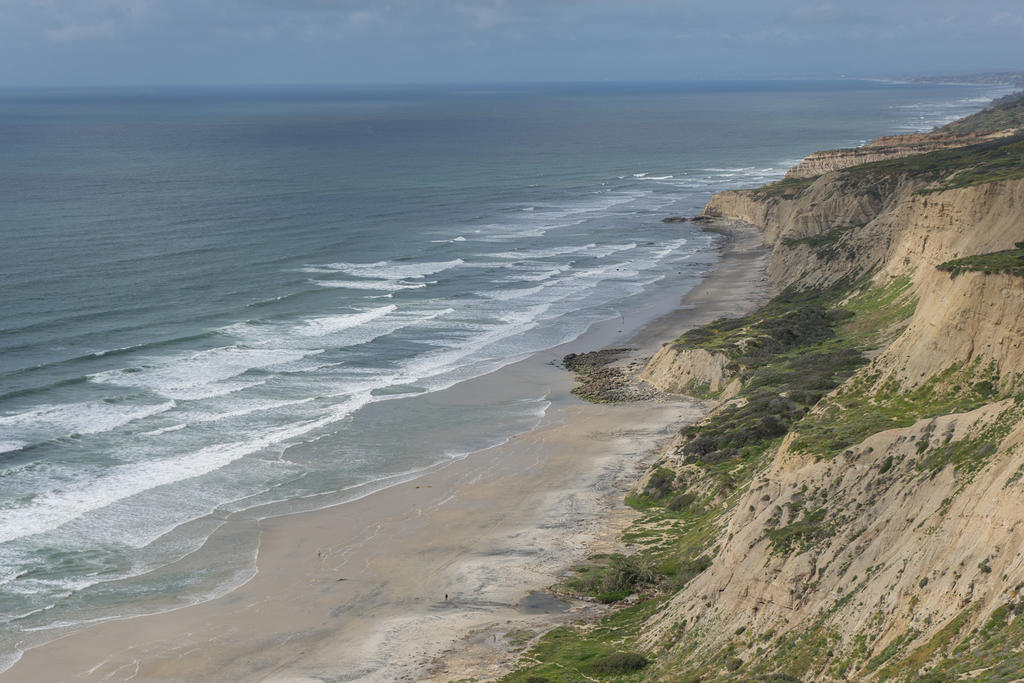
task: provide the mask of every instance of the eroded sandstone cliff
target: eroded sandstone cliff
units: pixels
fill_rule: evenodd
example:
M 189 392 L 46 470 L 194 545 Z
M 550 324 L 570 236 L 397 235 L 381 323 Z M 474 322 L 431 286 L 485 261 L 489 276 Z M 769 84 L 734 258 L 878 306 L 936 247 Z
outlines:
M 765 455 L 763 469 L 752 475 L 742 493 L 723 491 L 715 499 L 731 511 L 723 517 L 709 566 L 649 621 L 642 640 L 647 648 L 664 650 L 662 669 L 714 680 L 775 673 L 793 680 L 900 679 L 950 680 L 956 667 L 1002 680 L 1000 671 L 1024 677 L 1018 594 L 1024 584 L 1024 394 L 1024 279 L 1016 275 L 978 270 L 953 277 L 936 266 L 962 256 L 1008 250 L 1024 238 L 1024 180 L 1016 179 L 931 192 L 935 180 L 829 173 L 788 196 L 762 191 L 725 192 L 713 199 L 704 213 L 741 219 L 759 226 L 773 251 L 769 274 L 777 288 L 835 289 L 837 283 L 857 283 L 841 293 L 838 308 L 860 297 L 873 301 L 872 316 L 888 308 L 893 315 L 874 318 L 868 362 L 811 407 Z M 675 471 L 686 482 L 719 476 L 727 460 L 686 447 L 696 433 L 683 437 L 659 468 Z M 654 358 L 646 373 L 666 385 L 706 374 L 704 361 L 685 368 L 686 352 L 679 350 L 668 364 L 666 353 Z
M 682 430 L 627 498 L 643 515 L 625 537 L 639 548 L 631 557 L 598 557 L 565 585 L 577 593 L 631 604 L 596 626 L 555 632 L 544 639 L 517 681 L 532 672 L 605 681 L 598 668 L 613 667 L 628 679 L 673 681 L 1024 680 L 1024 381 L 1024 135 L 1003 133 L 1024 120 L 1024 96 L 949 126 L 945 138 L 926 136 L 940 148 L 924 153 L 920 138 L 886 138 L 855 153 L 818 157 L 810 177 L 799 170 L 777 184 L 714 195 L 703 214 L 745 221 L 759 228 L 771 255 L 767 271 L 776 296 L 756 312 L 688 331 L 652 357 L 641 378 L 663 390 L 716 399 L 716 407 L 702 423 Z

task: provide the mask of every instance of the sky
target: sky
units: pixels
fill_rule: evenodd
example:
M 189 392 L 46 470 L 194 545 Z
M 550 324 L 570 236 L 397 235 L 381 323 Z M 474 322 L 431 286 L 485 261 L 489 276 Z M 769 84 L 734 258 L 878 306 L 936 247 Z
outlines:
M 461 83 L 571 81 L 659 81 L 809 77 L 926 75 L 1024 69 L 1024 0 L 455 0 L 0 0 L 0 86 Z

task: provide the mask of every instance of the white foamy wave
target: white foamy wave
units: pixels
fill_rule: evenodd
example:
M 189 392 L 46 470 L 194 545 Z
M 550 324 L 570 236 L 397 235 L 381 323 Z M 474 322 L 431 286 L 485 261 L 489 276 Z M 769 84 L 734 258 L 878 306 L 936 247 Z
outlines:
M 523 260 L 548 258 L 586 251 L 598 247 L 594 242 L 584 245 L 553 247 L 546 249 L 528 249 L 494 253 L 490 256 L 497 258 Z
M 565 265 L 553 269 L 547 270 L 534 274 L 520 276 L 512 278 L 508 278 L 503 281 L 545 281 L 557 276 L 571 269 L 571 266 Z
M 248 455 L 279 445 L 339 420 L 370 401 L 369 394 L 353 397 L 349 401 L 332 407 L 330 413 L 318 419 L 270 430 L 253 439 L 212 445 L 185 456 L 123 465 L 111 468 L 97 478 L 66 484 L 36 496 L 27 504 L 0 510 L 0 543 L 52 531 L 85 515 L 155 488 L 206 475 Z
M 514 300 L 550 290 L 553 296 L 547 298 L 548 305 L 565 299 L 577 293 L 593 287 L 604 280 L 617 280 L 628 279 L 639 274 L 639 271 L 622 263 L 610 263 L 590 268 L 581 268 L 573 271 L 564 277 L 552 277 L 543 279 L 539 285 L 529 288 L 496 290 L 482 293 L 485 298 L 502 301 Z M 636 248 L 636 243 L 629 245 L 609 245 L 594 255 L 599 256 Z M 509 278 L 507 282 L 515 282 L 517 279 Z
M 178 424 L 141 433 L 142 436 L 156 436 L 167 433 L 178 431 L 184 429 L 189 425 L 186 424 Z
M 0 430 L 7 434 L 34 441 L 57 438 L 75 434 L 88 435 L 111 431 L 135 421 L 167 411 L 176 406 L 174 401 L 150 405 L 144 405 L 96 401 L 53 405 L 41 405 L 22 413 L 0 417 Z M 29 444 L 21 441 L 9 441 L 5 439 L 0 445 L 15 445 L 19 448 Z
M 307 321 L 304 325 L 296 329 L 296 333 L 303 336 L 314 336 L 318 337 L 333 334 L 367 323 L 385 316 L 397 310 L 398 306 L 394 304 L 358 313 L 321 317 Z
M 659 250 L 655 251 L 653 255 L 656 260 L 659 260 L 676 251 L 688 243 L 688 239 L 680 239 L 668 243 L 665 247 Z
M 23 655 L 23 650 L 17 649 L 14 651 L 0 655 L 0 673 L 6 671 L 15 665 L 20 660 Z
M 484 242 L 502 242 L 532 237 L 540 237 L 552 230 L 580 225 L 591 219 L 595 214 L 602 215 L 615 207 L 629 204 L 642 198 L 647 198 L 653 195 L 651 191 L 638 189 L 614 192 L 606 190 L 596 192 L 589 198 L 569 206 L 553 207 L 544 207 L 543 211 L 530 212 L 526 211 L 518 213 L 524 223 L 520 224 L 488 224 L 481 226 L 477 240 Z
M 550 231 L 555 229 L 579 225 L 583 223 L 588 219 L 584 218 L 575 221 L 559 223 L 555 222 L 540 225 L 532 224 L 518 225 L 496 224 L 488 224 L 481 230 L 475 231 L 479 234 L 473 240 L 486 243 L 504 243 L 534 237 L 542 237 Z M 546 219 L 549 215 L 545 213 L 539 217 Z
M 628 243 L 630 244 L 607 245 L 590 249 L 585 252 L 587 256 L 602 258 L 618 252 L 629 251 L 637 248 L 637 243 Z
M 320 287 L 385 291 L 396 291 L 408 289 L 417 289 L 426 287 L 428 283 L 410 283 L 399 280 L 312 280 L 313 283 Z
M 299 325 L 284 325 L 266 322 L 252 322 L 230 326 L 231 334 L 247 345 L 298 348 L 305 346 L 324 346 L 336 349 L 364 344 L 391 333 L 452 313 L 453 308 L 402 311 L 395 303 L 358 313 L 313 318 Z M 323 366 L 294 368 L 301 372 L 309 372 Z M 320 348 L 306 353 L 311 355 L 321 353 Z
M 584 269 L 577 271 L 570 277 L 564 280 L 590 280 L 599 281 L 603 279 L 625 279 L 637 275 L 638 271 L 627 268 L 624 269 L 623 264 L 612 263 L 597 267 Z
M 20 450 L 29 444 L 29 442 L 8 440 L 0 440 L 0 453 L 11 452 Z
M 515 289 L 497 290 L 484 293 L 485 297 L 495 300 L 500 300 L 504 301 L 511 300 L 538 293 L 544 290 L 548 286 L 543 284 L 531 288 Z
M 411 263 L 398 263 L 390 261 L 381 261 L 373 263 L 347 263 L 341 262 L 319 266 L 358 277 L 375 278 L 390 280 L 395 280 L 408 278 L 415 279 L 447 270 L 461 265 L 465 262 L 461 258 L 443 262 Z
M 184 401 L 195 401 L 221 397 L 248 390 L 266 384 L 266 380 L 255 380 L 251 381 L 222 381 L 190 387 L 181 387 L 166 391 L 164 395 L 171 395 L 176 399 Z
M 88 376 L 90 380 L 97 383 L 144 388 L 168 397 L 190 400 L 232 393 L 255 383 L 251 382 L 226 383 L 225 381 L 253 370 L 271 368 L 299 360 L 313 354 L 322 353 L 322 350 L 262 349 L 232 346 L 211 349 L 186 356 L 164 359 L 153 365 L 145 367 L 107 371 Z
M 185 429 L 191 425 L 224 421 L 263 412 L 300 405 L 309 404 L 317 399 L 311 397 L 301 399 L 278 401 L 257 400 L 236 409 L 215 413 L 184 414 L 186 422 L 142 433 L 143 436 L 155 436 Z
M 459 236 L 451 239 L 447 239 L 431 240 L 431 243 L 450 243 L 463 242 L 467 239 L 463 236 Z
M 303 399 L 273 401 L 255 401 L 249 404 L 239 408 L 220 413 L 210 414 L 205 414 L 194 418 L 192 421 L 198 423 L 213 422 L 245 416 L 256 413 L 261 412 L 300 405 L 309 404 L 316 399 L 312 397 L 302 398 Z

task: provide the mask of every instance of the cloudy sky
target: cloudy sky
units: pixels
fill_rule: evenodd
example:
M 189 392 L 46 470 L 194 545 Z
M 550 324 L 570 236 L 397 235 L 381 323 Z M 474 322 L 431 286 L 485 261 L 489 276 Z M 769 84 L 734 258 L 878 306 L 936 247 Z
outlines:
M 1024 69 L 1024 0 L 459 0 L 0 0 L 0 86 L 163 84 L 310 84 L 634 80 L 669 80 L 934 73 Z

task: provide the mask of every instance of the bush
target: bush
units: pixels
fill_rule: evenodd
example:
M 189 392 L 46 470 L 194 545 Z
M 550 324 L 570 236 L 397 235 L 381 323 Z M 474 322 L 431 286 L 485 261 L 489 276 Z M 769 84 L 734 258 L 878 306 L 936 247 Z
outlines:
M 666 505 L 667 509 L 677 512 L 681 512 L 690 508 L 697 498 L 696 494 L 688 492 L 680 492 L 670 499 Z
M 657 575 L 651 562 L 636 556 L 629 557 L 616 557 L 606 571 L 601 584 L 601 591 L 606 594 L 626 592 L 631 592 L 637 585 L 653 582 Z
M 594 673 L 603 674 L 623 674 L 633 672 L 642 669 L 648 665 L 649 661 L 645 656 L 637 653 L 617 653 L 599 659 L 592 663 L 591 669 Z
M 659 499 L 668 493 L 672 491 L 674 482 L 676 475 L 674 471 L 666 468 L 658 468 L 651 476 L 645 490 L 652 498 Z

